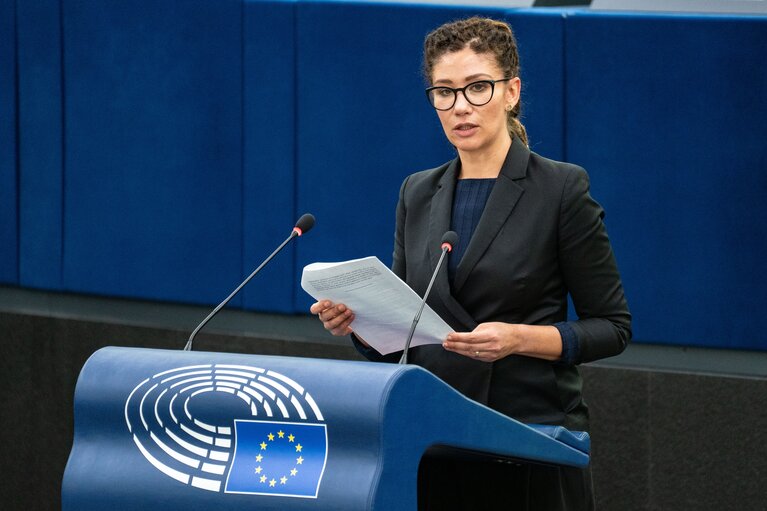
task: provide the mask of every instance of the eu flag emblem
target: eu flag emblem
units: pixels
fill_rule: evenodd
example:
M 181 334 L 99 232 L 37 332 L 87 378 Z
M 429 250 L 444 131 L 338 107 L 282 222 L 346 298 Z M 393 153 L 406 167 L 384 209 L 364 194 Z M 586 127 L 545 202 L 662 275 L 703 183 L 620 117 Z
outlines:
M 322 424 L 275 422 L 264 421 L 235 420 L 235 445 L 233 461 L 226 483 L 225 492 L 294 497 L 316 498 L 327 458 L 327 441 L 326 426 Z

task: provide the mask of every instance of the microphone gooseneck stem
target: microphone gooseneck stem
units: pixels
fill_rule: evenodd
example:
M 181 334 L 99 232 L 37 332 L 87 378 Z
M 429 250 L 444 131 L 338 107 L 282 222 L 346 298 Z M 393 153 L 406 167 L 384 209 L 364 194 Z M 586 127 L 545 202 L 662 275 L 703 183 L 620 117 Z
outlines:
M 191 351 L 194 338 L 199 331 L 238 293 L 262 268 L 294 238 L 301 234 L 294 229 L 288 238 L 281 243 L 244 281 L 224 300 L 197 326 L 190 336 L 183 350 L 186 351 Z
M 425 293 L 418 311 L 413 320 L 399 364 L 407 364 L 407 359 L 409 348 L 411 344 L 417 324 L 419 321 L 434 282 L 445 257 L 449 249 L 447 246 L 443 246 L 441 255 L 435 270 L 432 276 Z

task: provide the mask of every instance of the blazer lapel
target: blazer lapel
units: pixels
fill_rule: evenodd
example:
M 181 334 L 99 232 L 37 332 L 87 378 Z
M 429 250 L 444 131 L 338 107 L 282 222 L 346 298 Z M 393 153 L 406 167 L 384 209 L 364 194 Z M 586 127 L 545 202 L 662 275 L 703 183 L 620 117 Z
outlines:
M 441 242 L 443 234 L 450 229 L 454 191 L 459 168 L 459 160 L 455 159 L 448 166 L 439 183 L 436 191 L 431 200 L 429 227 L 429 238 L 428 243 L 431 268 L 436 268 L 441 252 Z M 445 259 L 435 280 L 432 296 L 437 295 L 447 309 L 459 323 L 469 330 L 475 329 L 477 322 L 471 316 L 452 295 L 449 282 L 447 261 Z
M 429 227 L 429 236 L 428 245 L 431 264 L 431 269 L 436 268 L 441 252 L 441 240 L 444 233 L 449 230 L 452 210 L 452 205 L 459 160 L 455 159 L 449 164 L 442 177 L 438 183 L 436 191 L 432 198 L 430 210 Z M 442 283 L 439 274 L 434 286 Z M 447 273 L 445 273 L 444 284 L 448 285 L 448 293 L 449 287 L 447 279 Z
M 458 266 L 453 284 L 453 293 L 457 294 L 465 283 L 472 270 L 507 221 L 524 190 L 515 180 L 524 178 L 526 174 L 530 151 L 520 140 L 514 139 L 476 229 Z M 450 199 L 452 201 L 452 193 Z

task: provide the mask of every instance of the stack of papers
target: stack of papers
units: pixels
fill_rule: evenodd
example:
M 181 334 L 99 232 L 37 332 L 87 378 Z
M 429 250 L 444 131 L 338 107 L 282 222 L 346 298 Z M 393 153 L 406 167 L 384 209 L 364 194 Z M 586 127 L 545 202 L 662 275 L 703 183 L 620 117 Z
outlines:
M 354 312 L 355 318 L 351 326 L 357 335 L 383 355 L 403 350 L 413 319 L 420 306 L 422 298 L 397 276 L 375 256 L 335 263 L 311 263 L 302 270 L 301 287 L 316 300 L 329 300 L 336 304 L 343 303 Z M 430 344 L 441 344 L 449 333 L 454 330 L 427 305 L 424 309 L 410 346 Z

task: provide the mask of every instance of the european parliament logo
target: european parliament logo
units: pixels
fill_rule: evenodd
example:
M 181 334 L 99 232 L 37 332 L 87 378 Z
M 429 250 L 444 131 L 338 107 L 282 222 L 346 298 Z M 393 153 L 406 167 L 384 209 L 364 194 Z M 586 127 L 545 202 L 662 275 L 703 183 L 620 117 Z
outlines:
M 317 497 L 326 464 L 328 451 L 327 430 L 321 411 L 312 397 L 299 383 L 286 376 L 267 369 L 243 365 L 210 364 L 181 367 L 158 373 L 138 384 L 127 398 L 124 411 L 128 430 L 141 454 L 155 469 L 178 482 L 207 491 L 229 493 L 313 498 Z

